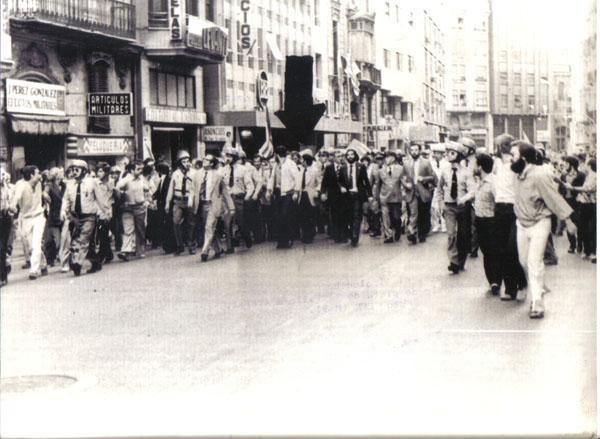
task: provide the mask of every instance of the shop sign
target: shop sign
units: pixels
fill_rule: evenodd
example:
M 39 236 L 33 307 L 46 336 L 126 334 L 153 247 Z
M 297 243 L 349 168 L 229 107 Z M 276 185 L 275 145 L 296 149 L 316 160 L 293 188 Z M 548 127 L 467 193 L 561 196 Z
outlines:
M 439 142 L 439 129 L 437 126 L 425 125 L 418 126 L 413 126 L 409 128 L 409 137 L 411 141 L 416 142 Z
M 207 126 L 203 128 L 202 136 L 203 142 L 223 142 L 232 141 L 233 135 L 233 126 Z
M 83 136 L 77 138 L 77 154 L 80 156 L 109 156 L 126 155 L 130 152 L 133 139 L 128 137 L 110 137 L 88 136 Z
M 549 130 L 537 130 L 536 133 L 536 141 L 539 142 L 550 142 L 550 134 Z
M 171 36 L 171 40 L 175 41 L 179 41 L 182 39 L 181 16 L 181 5 L 180 0 L 170 0 L 169 15 L 169 25 Z
M 132 99 L 132 93 L 88 93 L 88 112 L 89 116 L 117 116 L 121 115 L 130 116 L 132 107 L 131 103 Z
M 225 56 L 227 51 L 227 33 L 221 28 L 212 23 L 193 16 L 188 16 L 187 39 L 187 43 L 188 47 L 198 49 L 208 53 L 223 56 Z
M 257 91 L 257 100 L 259 105 L 263 108 L 265 107 L 268 101 L 269 97 L 268 90 L 269 86 L 268 81 L 268 76 L 265 71 L 261 71 L 258 76 L 256 89 Z
M 152 107 L 146 107 L 144 110 L 144 120 L 148 122 L 154 122 L 172 124 L 187 124 L 206 125 L 206 113 L 193 110 L 188 110 L 180 108 Z
M 6 110 L 10 113 L 18 113 L 66 116 L 65 103 L 66 87 L 57 85 L 18 80 L 8 78 L 6 81 Z
M 255 41 L 252 41 L 252 30 L 250 17 L 251 7 L 251 0 L 240 0 L 240 16 L 238 20 L 241 23 L 239 35 L 240 40 L 239 43 L 243 50 L 248 50 L 248 55 L 254 46 Z

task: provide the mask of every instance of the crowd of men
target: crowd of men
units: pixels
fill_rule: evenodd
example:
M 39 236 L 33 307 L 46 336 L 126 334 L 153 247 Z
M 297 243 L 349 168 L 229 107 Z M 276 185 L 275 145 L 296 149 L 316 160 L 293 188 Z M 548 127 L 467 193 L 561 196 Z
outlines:
M 41 172 L 36 166 L 24 166 L 21 179 L 12 185 L 8 173 L 0 165 L 0 285 L 7 284 L 13 241 L 20 236 L 31 280 L 48 273 L 48 266 L 59 264 L 63 272 L 72 271 L 77 277 L 88 264 L 87 274 L 97 272 L 116 257 L 123 261 L 144 257 L 147 245 L 177 256 L 186 251 L 193 255 L 200 249 L 200 262 L 236 252 L 234 248 L 272 241 L 278 249 L 289 249 L 295 242 L 312 243 L 317 234 L 326 234 L 334 243 L 358 246 L 361 234 L 367 233 L 387 244 L 399 243 L 403 234 L 410 246 L 425 243 L 430 233 L 447 233 L 448 272 L 457 275 L 464 269 L 467 256 L 476 257 L 480 248 L 490 293 L 511 301 L 529 285 L 532 297 L 529 317 L 538 318 L 544 315 L 542 295 L 548 291 L 544 281 L 544 265 L 557 263 L 552 234 L 560 235 L 566 227 L 570 253 L 578 253 L 595 263 L 596 237 L 596 161 L 583 153 L 550 161 L 543 149 L 505 135 L 496 138 L 497 157 L 492 157 L 467 138 L 429 146 L 413 144 L 405 151 L 366 152 L 351 148 L 341 149 L 321 148 L 316 155 L 310 147 L 296 152 L 279 145 L 273 157 L 254 156 L 249 160 L 241 149 L 226 146 L 219 157 L 211 154 L 193 161 L 188 152 L 180 150 L 172 170 L 165 161 L 126 162 L 123 169 L 100 162 L 93 167 L 81 159 L 72 160 L 65 169 L 53 168 Z

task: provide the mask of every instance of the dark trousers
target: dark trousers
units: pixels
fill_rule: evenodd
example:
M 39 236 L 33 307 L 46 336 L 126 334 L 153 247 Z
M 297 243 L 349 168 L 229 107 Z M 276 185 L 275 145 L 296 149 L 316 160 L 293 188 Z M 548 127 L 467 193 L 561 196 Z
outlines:
M 417 233 L 419 240 L 425 239 L 429 233 L 431 229 L 431 200 L 427 202 L 422 201 L 418 198 L 417 229 Z
M 579 203 L 573 198 L 565 198 L 566 201 L 576 214 L 574 219 L 574 223 L 577 227 L 577 234 L 572 234 L 567 231 L 567 237 L 569 241 L 569 249 L 573 251 L 577 250 L 581 252 L 582 248 L 581 236 L 580 220 L 579 218 L 580 214 L 580 210 Z
M 266 239 L 269 241 L 273 241 L 276 239 L 276 235 L 275 231 L 276 229 L 275 225 L 274 208 L 272 203 L 270 204 L 262 204 L 260 210 L 261 221 L 264 227 L 263 231 L 265 240 Z
M 251 200 L 253 199 L 244 202 L 245 216 L 245 221 L 249 230 L 252 234 L 254 241 L 257 243 L 263 242 L 265 238 L 264 227 L 264 223 L 263 225 L 260 213 L 260 202 L 257 200 Z
M 98 220 L 97 225 L 96 238 L 98 245 L 98 257 L 101 262 L 110 261 L 113 259 L 113 253 L 111 247 L 111 242 L 109 234 L 110 224 L 108 220 Z
M 479 246 L 483 254 L 483 262 L 485 274 L 489 284 L 495 284 L 501 287 L 502 281 L 502 267 L 496 222 L 494 217 L 487 218 L 475 217 L 475 226 L 477 231 L 479 242 Z
M 504 282 L 507 294 L 516 294 L 519 287 L 523 287 L 527 284 L 525 274 L 519 261 L 516 239 L 516 217 L 514 211 L 513 204 L 505 203 L 496 203 L 495 209 L 496 229 L 497 242 L 499 246 L 499 257 L 501 264 L 502 278 Z
M 251 245 L 251 239 L 249 229 L 247 223 L 247 216 L 246 212 L 245 207 L 244 195 L 232 195 L 235 207 L 235 211 L 233 220 L 230 227 L 233 227 L 233 222 L 236 223 L 240 234 L 242 238 L 246 243 Z M 233 236 L 233 230 L 231 230 L 231 236 Z
M 294 203 L 292 199 L 292 194 L 279 196 L 278 211 L 278 235 L 277 239 L 279 245 L 289 245 L 292 239 L 292 228 L 290 223 L 292 210 L 294 206 Z
M 331 236 L 335 242 L 340 242 L 348 239 L 348 229 L 345 210 L 346 210 L 345 200 L 341 198 L 337 198 L 329 201 L 329 208 L 331 219 Z
M 583 251 L 585 255 L 596 255 L 596 203 L 580 203 L 579 218 L 580 216 L 579 224 L 580 222 L 579 228 L 581 231 L 581 235 L 583 246 Z
M 151 244 L 152 248 L 156 248 L 160 243 L 160 222 L 158 210 L 148 209 L 147 214 L 146 238 Z
M 47 221 L 46 228 L 44 234 L 44 254 L 46 258 L 47 262 L 50 266 L 54 265 L 54 261 L 58 258 L 60 246 L 62 225 L 50 225 Z
M 316 234 L 315 220 L 316 218 L 315 211 L 315 207 L 311 205 L 307 193 L 303 192 L 301 196 L 298 210 L 299 214 L 299 225 L 302 243 L 308 243 L 312 242 Z
M 469 214 L 467 219 L 469 226 L 469 246 L 468 253 L 476 253 L 479 247 L 477 232 L 475 225 L 475 214 L 473 206 L 471 202 L 467 203 Z
M 347 193 L 346 224 L 348 225 L 351 241 L 354 243 L 358 243 L 360 235 L 360 229 L 362 221 L 362 202 L 357 194 L 353 193 Z
M 120 209 L 114 209 L 113 216 L 110 222 L 110 230 L 113 235 L 115 239 L 115 247 L 116 251 L 121 251 L 123 241 L 122 238 L 123 231 L 122 218 L 122 213 Z
M 6 281 L 8 276 L 7 263 L 7 255 L 9 251 L 9 240 L 11 232 L 13 221 L 12 217 L 6 213 L 0 213 L 0 281 Z

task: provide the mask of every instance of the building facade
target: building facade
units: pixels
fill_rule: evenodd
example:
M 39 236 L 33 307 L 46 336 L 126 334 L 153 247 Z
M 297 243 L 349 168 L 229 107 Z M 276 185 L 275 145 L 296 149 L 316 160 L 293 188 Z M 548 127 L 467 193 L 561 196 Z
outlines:
M 493 137 L 506 132 L 518 138 L 528 139 L 532 144 L 538 142 L 546 144 L 550 143 L 550 129 L 548 116 L 550 99 L 550 66 L 547 53 L 535 29 L 527 22 L 535 11 L 528 9 L 529 4 L 524 2 L 491 0 L 492 14 L 491 32 L 492 48 L 490 52 L 491 60 L 491 85 L 493 124 Z M 515 8 L 519 8 L 522 13 L 514 14 Z
M 582 66 L 579 80 L 581 84 L 577 119 L 576 124 L 577 135 L 576 144 L 576 148 L 582 148 L 588 151 L 595 151 L 597 147 L 597 110 L 596 106 L 597 80 L 597 58 L 596 54 L 597 46 L 597 6 L 595 0 L 587 0 L 586 5 L 585 24 L 581 55 Z
M 291 55 L 309 55 L 313 57 L 313 102 L 326 104 L 326 112 L 315 128 L 314 146 L 346 146 L 352 138 L 362 136 L 362 126 L 356 113 L 352 114 L 353 102 L 357 99 L 352 94 L 348 76 L 343 66 L 348 45 L 348 23 L 345 0 L 255 0 L 249 1 L 225 0 L 215 16 L 217 23 L 226 28 L 229 35 L 225 64 L 211 66 L 206 70 L 205 79 L 208 124 L 205 144 L 207 149 L 217 150 L 231 140 L 223 135 L 212 135 L 217 132 L 224 133 L 231 132 L 235 138 L 243 130 L 252 132 L 252 143 L 245 146 L 250 154 L 256 153 L 266 140 L 267 110 L 272 130 L 272 142 L 276 144 L 294 144 L 274 112 L 285 108 L 285 57 Z M 261 96 L 266 105 L 258 103 Z
M 551 103 L 549 111 L 550 123 L 549 127 L 550 133 L 550 148 L 557 152 L 566 153 L 569 151 L 571 143 L 571 134 L 573 117 L 572 80 L 572 67 L 569 61 L 569 53 L 566 51 L 561 51 L 556 58 L 556 62 L 552 63 L 550 84 L 551 82 Z
M 65 164 L 65 159 L 79 157 L 94 160 L 105 160 L 113 163 L 120 157 L 133 155 L 135 151 L 135 113 L 132 100 L 138 59 L 141 49 L 136 40 L 136 6 L 129 2 L 110 0 L 100 2 L 74 3 L 61 0 L 54 2 L 12 0 L 3 2 L 3 40 L 7 32 L 10 38 L 10 60 L 3 60 L 2 111 L 4 121 L 0 135 L 1 159 L 6 160 L 14 177 L 25 164 L 34 164 L 42 169 Z M 91 105 L 90 92 L 99 98 L 107 93 L 119 96 L 116 101 L 108 101 L 111 105 Z M 121 114 L 109 117 L 108 112 Z
M 480 147 L 487 147 L 491 152 L 493 144 L 491 107 L 490 100 L 490 61 L 488 56 L 490 44 L 490 11 L 488 2 L 462 2 L 458 1 L 452 3 L 447 10 L 447 41 L 448 69 L 446 93 L 447 97 L 447 109 L 450 131 L 450 135 L 454 138 L 465 136 L 472 138 Z

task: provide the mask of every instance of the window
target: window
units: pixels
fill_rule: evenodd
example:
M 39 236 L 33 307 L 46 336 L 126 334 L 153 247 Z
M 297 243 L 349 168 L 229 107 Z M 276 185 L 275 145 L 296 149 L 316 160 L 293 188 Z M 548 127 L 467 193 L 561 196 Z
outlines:
M 535 106 L 535 96 L 533 95 L 528 95 L 528 104 L 531 110 L 533 110 Z
M 316 86 L 317 88 L 321 88 L 322 84 L 321 85 L 322 69 L 322 58 L 321 54 L 315 54 L 315 66 Z
M 150 69 L 149 87 L 150 89 L 150 104 L 156 106 L 164 106 L 186 108 L 195 108 L 195 76 L 173 74 L 164 72 L 154 69 Z M 227 80 L 227 88 L 233 88 L 233 81 Z
M 515 108 L 521 108 L 521 96 L 519 95 L 514 95 L 514 104 Z
M 199 14 L 198 7 L 199 1 L 197 0 L 186 0 L 186 13 L 189 15 L 198 16 Z
M 504 94 L 499 97 L 501 98 L 500 100 L 501 108 L 503 109 L 507 109 L 508 105 L 508 95 L 506 94 Z
M 234 83 L 234 81 L 230 79 L 226 80 L 226 87 L 229 89 L 233 89 Z
M 457 90 L 453 90 L 453 106 L 458 107 L 459 105 L 459 91 Z
M 516 85 L 521 85 L 521 73 L 514 73 L 513 76 L 513 84 Z
M 408 71 L 411 72 L 413 71 L 414 67 L 413 61 L 413 57 L 410 55 L 408 55 Z
M 390 54 L 389 50 L 385 49 L 383 50 L 384 60 L 384 64 L 385 68 L 390 68 Z
M 459 80 L 464 81 L 466 80 L 466 65 L 464 64 L 461 64 L 457 65 L 458 70 L 457 71 L 457 76 Z
M 560 100 L 564 100 L 565 98 L 565 83 L 561 81 L 561 82 L 558 83 L 558 99 Z
M 467 105 L 466 91 L 464 90 L 460 90 L 459 95 L 459 106 L 464 107 L 468 106 Z
M 88 76 L 88 91 L 91 93 L 104 93 L 109 92 L 108 77 L 109 65 L 103 61 L 99 61 L 89 67 Z M 93 133 L 110 133 L 110 117 L 106 116 L 90 116 L 88 119 L 88 132 Z
M 476 68 L 476 81 L 480 82 L 484 82 L 487 81 L 487 66 L 483 65 L 478 65 Z
M 398 71 L 402 71 L 403 69 L 402 64 L 403 66 L 403 63 L 402 54 L 398 53 L 396 53 L 396 66 Z
M 527 84 L 530 85 L 535 85 L 535 74 L 533 73 L 528 73 L 527 76 Z
M 502 83 L 507 83 L 508 79 L 508 75 L 507 72 L 500 72 L 499 75 L 499 81 Z
M 476 105 L 479 107 L 485 107 L 488 105 L 487 92 L 488 91 L 483 91 L 479 90 L 477 91 L 476 92 Z
M 150 0 L 148 13 L 149 27 L 168 27 L 168 18 L 169 14 L 168 9 L 167 0 Z

